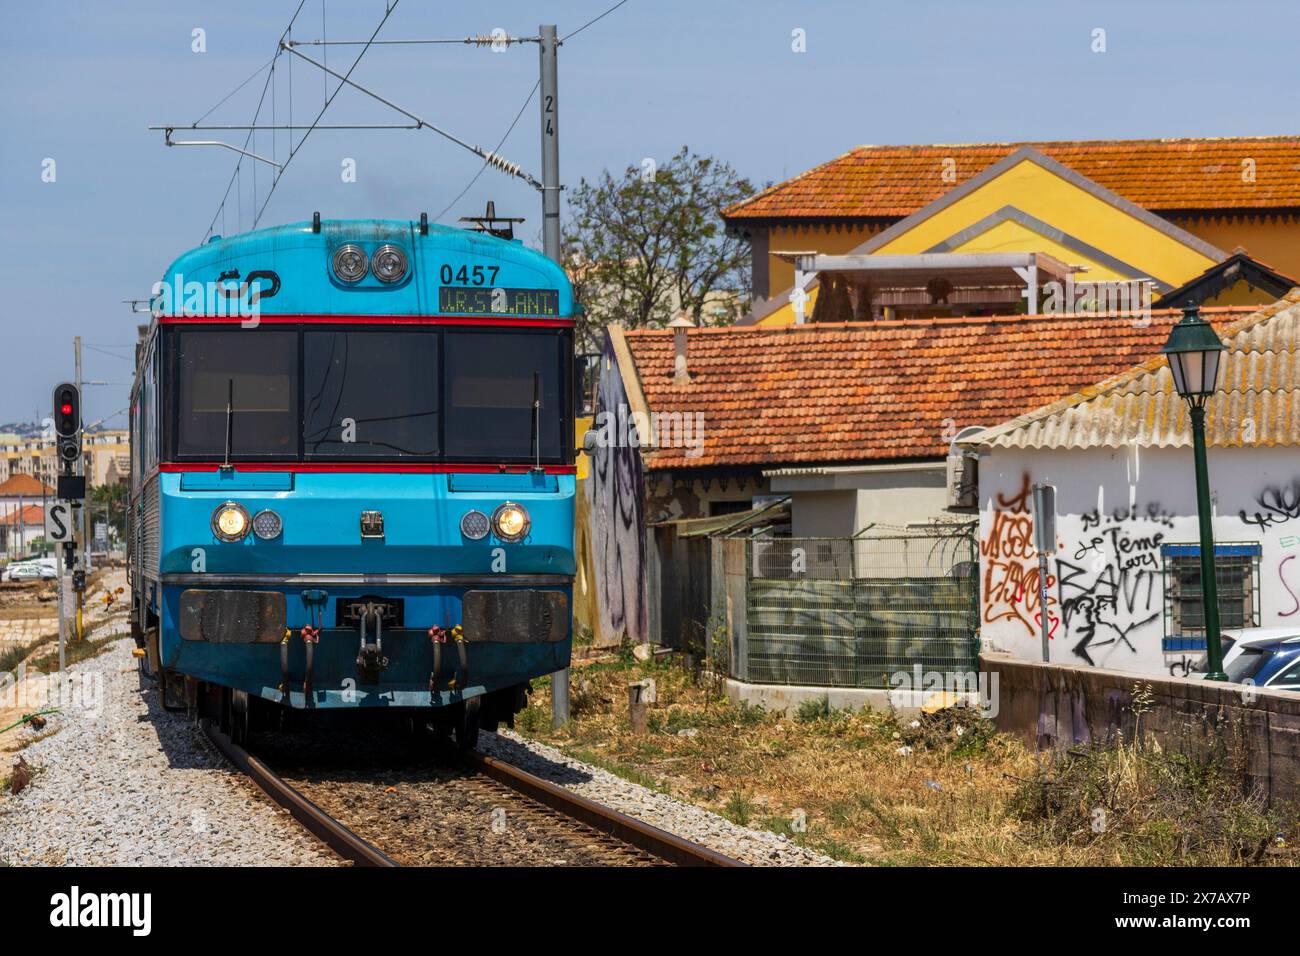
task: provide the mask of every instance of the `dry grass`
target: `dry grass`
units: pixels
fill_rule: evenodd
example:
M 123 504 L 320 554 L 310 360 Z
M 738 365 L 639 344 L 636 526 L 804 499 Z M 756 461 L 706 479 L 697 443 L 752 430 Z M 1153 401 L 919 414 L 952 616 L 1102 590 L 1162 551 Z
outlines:
M 1204 840 L 1141 839 L 1139 852 L 1127 853 L 1124 840 L 1135 832 L 1116 818 L 1104 839 L 1078 839 L 1080 827 L 1090 835 L 1091 804 L 1066 801 L 1057 808 L 1038 809 L 1026 795 L 1060 773 L 1060 758 L 1040 757 L 967 710 L 953 710 L 912 720 L 897 720 L 889 713 L 832 711 L 817 701 L 788 716 L 730 704 L 688 670 L 663 662 L 637 663 L 625 652 L 615 660 L 574 668 L 571 685 L 572 723 L 560 733 L 551 730 L 549 683 L 539 682 L 516 726 L 520 731 L 620 775 L 723 814 L 735 822 L 787 834 L 794 841 L 844 861 L 880 865 L 1006 865 L 1241 862 L 1233 848 L 1279 824 L 1248 801 L 1233 801 L 1223 815 L 1238 820 L 1234 827 L 1218 828 Z M 1121 771 L 1132 781 L 1126 794 L 1172 800 L 1166 807 L 1146 800 L 1148 836 L 1200 804 L 1174 801 L 1173 790 L 1152 786 L 1159 774 L 1152 764 L 1145 772 Z M 627 683 L 648 677 L 656 681 L 658 702 L 652 706 L 647 735 L 632 735 L 628 719 Z M 1103 767 L 1071 764 L 1076 780 L 1090 780 Z M 1215 799 L 1224 800 L 1224 786 L 1207 784 Z M 1189 763 L 1185 779 L 1199 780 L 1197 768 Z M 1184 836 L 1189 829 L 1185 819 L 1175 828 Z M 1055 815 L 1062 826 L 1047 824 Z

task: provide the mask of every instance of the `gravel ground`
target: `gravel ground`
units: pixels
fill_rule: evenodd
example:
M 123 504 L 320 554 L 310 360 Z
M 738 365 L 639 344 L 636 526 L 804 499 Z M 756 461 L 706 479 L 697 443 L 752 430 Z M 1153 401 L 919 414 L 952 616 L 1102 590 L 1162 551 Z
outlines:
M 185 715 L 161 711 L 155 684 L 139 678 L 130 640 L 119 640 L 107 652 L 69 668 L 82 689 L 103 688 L 99 709 L 73 705 L 52 716 L 42 735 L 19 753 L 36 772 L 32 782 L 18 795 L 0 794 L 0 865 L 337 865 L 339 860 L 227 765 Z M 835 861 L 805 849 L 776 834 L 740 827 L 717 815 L 567 757 L 555 749 L 508 732 L 480 735 L 480 750 L 598 802 L 751 864 L 784 866 L 835 865 Z
M 16 797 L 0 793 L 0 863 L 48 865 L 337 865 L 339 859 L 266 799 L 236 771 L 227 766 L 199 729 L 182 714 L 162 712 L 155 684 L 139 677 L 130 639 L 115 642 L 109 651 L 69 668 L 84 689 L 102 681 L 102 709 L 70 707 L 51 717 L 44 736 L 20 752 L 36 772 L 31 784 Z
M 749 864 L 772 866 L 840 866 L 837 861 L 801 847 L 780 835 L 739 826 L 709 811 L 623 779 L 607 771 L 570 758 L 554 748 L 504 729 L 500 734 L 481 733 L 478 750 L 604 805 Z
M 452 765 L 382 771 L 364 770 L 309 771 L 305 777 L 280 770 L 282 777 L 326 812 L 404 866 L 609 866 L 650 865 L 656 861 L 615 840 L 570 820 L 492 780 Z

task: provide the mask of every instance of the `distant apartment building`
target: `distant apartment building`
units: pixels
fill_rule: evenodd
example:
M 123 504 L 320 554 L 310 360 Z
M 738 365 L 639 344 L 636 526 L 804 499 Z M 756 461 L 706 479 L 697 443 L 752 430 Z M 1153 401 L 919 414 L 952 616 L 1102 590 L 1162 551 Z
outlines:
M 47 485 L 55 484 L 59 470 L 54 441 L 43 436 L 22 436 L 12 433 L 0 434 L 0 482 L 18 475 L 26 475 Z M 130 452 L 127 429 L 105 429 L 87 433 L 83 440 L 83 452 L 88 486 L 95 486 L 123 481 L 129 473 Z

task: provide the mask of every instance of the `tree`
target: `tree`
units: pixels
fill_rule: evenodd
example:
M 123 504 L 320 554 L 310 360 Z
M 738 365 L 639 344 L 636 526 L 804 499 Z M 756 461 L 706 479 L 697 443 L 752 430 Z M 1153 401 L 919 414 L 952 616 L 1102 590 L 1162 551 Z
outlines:
M 697 325 L 726 324 L 741 316 L 749 307 L 748 276 L 751 256 L 748 239 L 727 234 L 719 211 L 754 194 L 754 187 L 725 162 L 696 154 L 684 146 L 663 166 L 629 166 L 617 180 L 607 169 L 592 183 L 583 178 L 569 197 L 570 218 L 564 240 L 566 266 L 584 312 L 577 322 L 577 350 L 598 351 L 602 327 L 617 320 L 628 328 L 661 327 L 684 310 Z
M 127 503 L 126 497 L 127 485 L 121 482 L 94 486 L 89 489 L 89 499 L 86 505 L 91 509 L 90 524 L 92 535 L 94 520 L 102 520 L 106 517 L 112 534 L 122 540 L 125 536 L 126 511 Z

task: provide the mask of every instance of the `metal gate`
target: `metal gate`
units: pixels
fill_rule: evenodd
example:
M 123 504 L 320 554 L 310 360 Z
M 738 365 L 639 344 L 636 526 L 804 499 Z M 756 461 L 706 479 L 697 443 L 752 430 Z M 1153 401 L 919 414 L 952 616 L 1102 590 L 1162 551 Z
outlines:
M 842 687 L 876 688 L 889 686 L 889 675 L 921 666 L 924 672 L 968 672 L 977 671 L 978 567 L 974 527 L 967 526 L 858 538 L 755 538 L 745 541 L 743 645 L 733 652 L 732 675 L 747 682 Z

